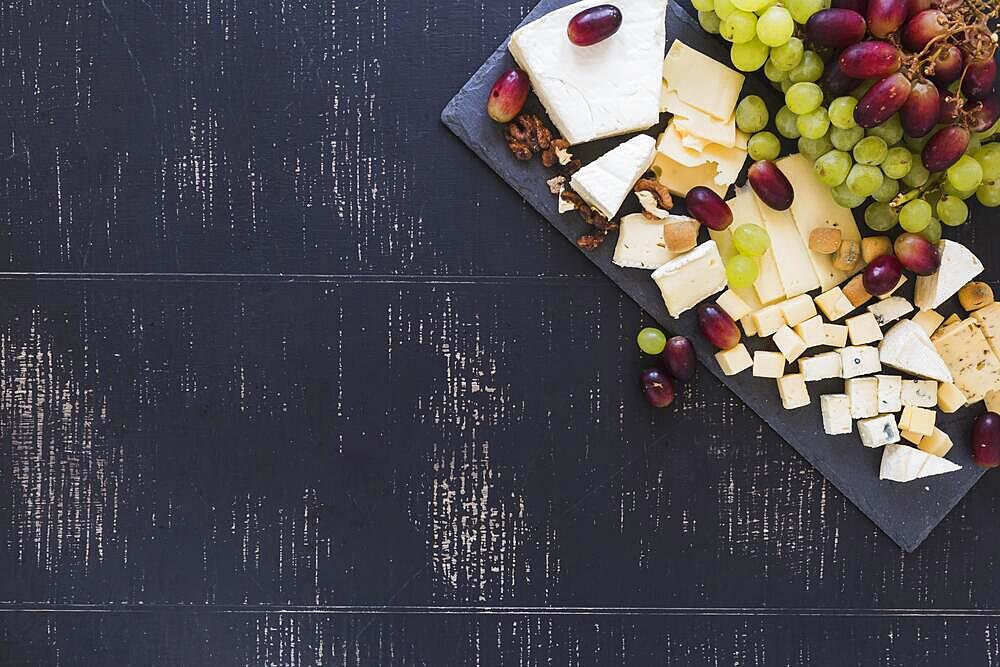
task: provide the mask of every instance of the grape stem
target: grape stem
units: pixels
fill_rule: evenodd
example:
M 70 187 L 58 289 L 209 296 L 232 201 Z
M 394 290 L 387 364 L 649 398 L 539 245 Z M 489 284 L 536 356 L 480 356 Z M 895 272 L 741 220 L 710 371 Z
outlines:
M 914 199 L 923 198 L 925 194 L 932 193 L 939 191 L 943 183 L 943 174 L 933 174 L 924 185 L 897 196 L 889 205 L 895 211 Z

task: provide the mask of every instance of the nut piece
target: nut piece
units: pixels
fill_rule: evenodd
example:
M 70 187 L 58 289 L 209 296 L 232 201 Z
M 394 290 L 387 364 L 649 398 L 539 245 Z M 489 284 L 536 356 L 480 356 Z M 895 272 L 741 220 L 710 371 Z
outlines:
M 651 191 L 639 191 L 635 193 L 643 210 L 644 216 L 648 219 L 661 220 L 666 218 L 670 215 L 669 212 L 659 207 L 656 197 Z
M 677 253 L 686 252 L 694 248 L 697 244 L 697 238 L 700 226 L 696 220 L 681 219 L 667 222 L 663 228 L 663 236 L 666 247 L 669 251 Z
M 826 255 L 834 254 L 840 246 L 842 241 L 842 233 L 840 229 L 829 227 L 824 228 L 818 228 L 811 231 L 808 243 L 809 248 L 815 252 Z
M 983 282 L 971 282 L 962 287 L 958 293 L 958 297 L 962 308 L 969 312 L 977 310 L 995 301 L 993 290 L 989 285 Z
M 530 160 L 534 154 L 550 149 L 552 134 L 541 119 L 532 114 L 522 113 L 505 127 L 505 138 L 509 148 L 514 155 L 516 159 L 523 161 Z
M 863 283 L 863 274 L 858 274 L 845 284 L 842 289 L 844 294 L 855 308 L 857 308 L 871 299 L 872 295 L 865 290 Z
M 876 258 L 884 255 L 893 254 L 893 242 L 886 236 L 876 236 L 862 239 L 861 244 L 861 253 L 863 262 L 867 264 Z
M 857 241 L 845 239 L 841 243 L 835 254 L 833 264 L 834 268 L 840 271 L 847 272 L 854 270 L 860 258 L 860 245 Z
M 560 195 L 564 188 L 564 185 L 566 180 L 564 176 L 556 176 L 546 181 L 547 184 L 551 193 L 555 195 Z
M 649 193 L 654 198 L 656 206 L 662 210 L 669 210 L 674 207 L 671 195 L 668 189 L 658 181 L 654 179 L 641 178 L 637 181 L 632 191 L 636 193 L 646 212 L 655 216 L 656 214 L 650 211 L 643 202 L 644 198 L 640 193 Z

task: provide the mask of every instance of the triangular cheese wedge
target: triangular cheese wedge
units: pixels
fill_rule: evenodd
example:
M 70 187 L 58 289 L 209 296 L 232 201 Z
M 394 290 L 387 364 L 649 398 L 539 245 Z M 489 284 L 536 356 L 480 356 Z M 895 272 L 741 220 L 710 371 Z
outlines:
M 892 327 L 885 335 L 879 346 L 879 357 L 882 364 L 918 377 L 950 383 L 954 380 L 948 367 L 935 349 L 926 333 L 920 326 L 909 320 L 903 320 Z
M 891 444 L 885 446 L 880 468 L 880 479 L 901 482 L 907 482 L 922 478 L 953 472 L 961 469 L 962 467 L 943 458 L 932 455 L 910 446 L 898 444 Z
M 925 453 L 926 459 L 917 477 L 922 478 L 953 472 L 962 469 L 960 466 L 944 458 Z
M 914 304 L 922 311 L 936 308 L 956 293 L 966 284 L 983 271 L 984 267 L 980 260 L 966 247 L 954 241 L 943 240 L 937 245 L 942 260 L 939 270 L 931 276 L 917 276 L 915 287 Z
M 581 197 L 609 220 L 615 216 L 635 183 L 651 166 L 655 152 L 655 140 L 647 135 L 639 135 L 621 144 L 576 172 L 571 179 L 570 186 Z

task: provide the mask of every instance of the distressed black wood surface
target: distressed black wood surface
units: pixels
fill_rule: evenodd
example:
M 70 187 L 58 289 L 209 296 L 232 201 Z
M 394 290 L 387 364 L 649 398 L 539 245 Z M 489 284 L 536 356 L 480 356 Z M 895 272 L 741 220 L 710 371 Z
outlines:
M 989 664 L 998 660 L 997 480 L 988 474 L 915 554 L 904 554 L 707 372 L 701 372 L 675 410 L 651 413 L 633 385 L 641 363 L 631 342 L 644 316 L 440 126 L 436 118 L 447 100 L 531 7 L 509 2 L 173 2 L 146 0 L 36 1 L 0 5 L 2 270 L 0 312 L 0 661 L 2 665 L 625 664 Z

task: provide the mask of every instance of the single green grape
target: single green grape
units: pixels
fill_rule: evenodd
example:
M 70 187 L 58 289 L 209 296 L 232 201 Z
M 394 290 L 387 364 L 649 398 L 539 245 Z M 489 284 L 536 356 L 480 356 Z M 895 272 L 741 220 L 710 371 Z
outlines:
M 787 92 L 793 84 L 793 82 L 786 78 L 780 82 L 778 87 L 783 94 Z
M 748 144 L 748 152 L 751 158 L 755 161 L 776 159 L 780 153 L 781 147 L 779 139 L 772 133 L 767 131 L 757 133 L 750 137 Z
M 955 187 L 952 183 L 947 180 L 945 180 L 941 188 L 944 195 L 949 195 L 964 200 L 968 199 L 975 195 L 976 190 L 961 190 Z
M 974 157 L 982 168 L 984 181 L 992 180 L 1000 178 L 1000 143 L 989 143 L 984 146 L 974 153 Z
M 883 232 L 891 230 L 898 222 L 898 217 L 896 213 L 888 204 L 877 202 L 869 205 L 866 209 L 864 217 L 867 226 L 874 231 L 879 232 Z
M 770 237 L 766 230 L 754 223 L 744 223 L 734 229 L 732 236 L 734 246 L 739 253 L 748 257 L 761 257 L 770 247 Z
M 786 0 L 786 5 L 796 23 L 801 25 L 805 25 L 811 16 L 825 8 L 823 0 Z
M 854 117 L 854 112 L 859 100 L 848 96 L 843 96 L 832 100 L 829 106 L 829 115 L 832 123 L 835 127 L 846 130 L 857 127 Z
M 663 331 L 659 329 L 651 327 L 647 327 L 642 329 L 638 334 L 637 341 L 639 348 L 645 353 L 651 355 L 657 355 L 663 352 L 666 346 L 667 339 Z
M 844 151 L 832 150 L 821 156 L 814 162 L 814 169 L 820 181 L 832 188 L 843 184 L 853 164 L 850 155 Z
M 764 65 L 768 58 L 770 49 L 757 38 L 754 38 L 747 42 L 739 44 L 732 44 L 730 51 L 731 59 L 735 67 L 740 70 L 746 72 L 750 72 L 758 70 Z
M 774 65 L 772 59 L 769 57 L 765 63 L 763 69 L 766 78 L 773 83 L 779 84 L 786 80 L 787 80 L 787 73 L 781 70 Z
M 900 190 L 899 183 L 896 179 L 885 177 L 881 186 L 874 192 L 872 196 L 877 202 L 886 203 L 890 202 L 898 195 Z
M 867 197 L 875 193 L 883 183 L 884 179 L 884 175 L 880 169 L 874 166 L 859 164 L 855 164 L 851 169 L 845 182 L 849 189 L 858 196 Z
M 824 65 L 823 61 L 817 53 L 808 49 L 803 55 L 803 61 L 789 72 L 789 78 L 794 82 L 814 82 L 818 80 L 822 77 L 824 70 Z
M 818 139 L 813 139 L 803 136 L 798 140 L 798 147 L 800 154 L 804 155 L 814 161 L 819 157 L 830 151 L 834 148 L 827 134 L 825 134 Z
M 714 0 L 692 0 L 692 4 L 697 11 L 702 12 L 714 11 Z
M 886 142 L 888 146 L 893 146 L 900 142 L 905 134 L 898 114 L 889 118 L 887 121 L 868 130 L 867 134 L 881 138 Z
M 907 175 L 913 166 L 913 157 L 909 150 L 902 146 L 898 146 L 888 150 L 886 157 L 881 163 L 881 167 L 886 176 L 893 179 L 899 179 Z
M 720 29 L 720 34 L 727 40 L 734 43 L 743 43 L 748 42 L 754 38 L 756 34 L 757 17 L 752 13 L 736 10 L 728 15 L 722 22 Z
M 919 155 L 913 155 L 912 162 L 911 170 L 902 178 L 903 184 L 910 188 L 919 188 L 926 184 L 930 176 L 930 172 L 925 168 Z
M 947 169 L 946 174 L 946 180 L 957 190 L 966 192 L 971 191 L 975 191 L 980 185 L 984 178 L 984 174 L 982 166 L 971 156 L 967 155 L 963 155 L 957 162 Z
M 737 11 L 731 0 L 714 0 L 714 11 L 721 20 L 725 20 L 733 11 Z
M 725 266 L 728 284 L 732 288 L 747 288 L 752 287 L 759 274 L 759 269 L 758 262 L 754 259 L 738 253 L 727 261 Z
M 1000 207 L 1000 179 L 991 179 L 983 183 L 977 190 L 976 196 L 978 201 L 983 205 L 991 208 Z
M 735 7 L 740 10 L 748 12 L 755 12 L 764 8 L 769 4 L 771 0 L 732 0 Z
M 785 102 L 787 107 L 793 112 L 799 115 L 805 114 L 815 110 L 821 106 L 823 99 L 823 93 L 821 88 L 814 83 L 808 82 L 798 82 L 791 86 L 785 96 Z
M 902 228 L 906 231 L 914 233 L 918 233 L 927 227 L 933 217 L 931 205 L 927 201 L 920 199 L 914 199 L 903 206 L 899 213 L 899 222 Z
M 777 69 L 783 72 L 789 72 L 801 63 L 805 52 L 804 42 L 800 39 L 796 37 L 792 37 L 785 43 L 771 49 L 770 60 Z
M 942 224 L 950 226 L 959 226 L 965 223 L 969 216 L 969 212 L 968 205 L 960 198 L 953 196 L 944 196 L 938 202 L 936 206 L 936 213 Z
M 845 208 L 852 209 L 858 207 L 867 199 L 854 193 L 847 187 L 846 182 L 831 189 L 831 193 L 836 203 Z
M 942 234 L 942 226 L 940 221 L 934 218 L 932 218 L 929 224 L 919 234 L 931 243 L 936 244 L 941 240 Z
M 721 20 L 714 11 L 698 11 L 698 20 L 700 25 L 707 33 L 714 34 L 719 34 L 721 27 Z
M 836 149 L 843 151 L 851 151 L 856 144 L 864 137 L 864 129 L 855 125 L 855 127 L 846 129 L 837 127 L 831 127 L 830 134 L 831 141 Z
M 811 139 L 819 139 L 828 133 L 830 126 L 829 118 L 825 108 L 821 107 L 806 114 L 799 116 L 796 121 L 798 130 L 801 136 Z
M 757 36 L 762 42 L 770 47 L 778 47 L 788 42 L 794 33 L 795 23 L 790 12 L 779 4 L 769 8 L 761 14 L 756 26 Z
M 853 155 L 856 162 L 863 165 L 880 165 L 885 159 L 888 153 L 888 147 L 886 143 L 882 138 L 875 136 L 867 136 L 859 141 L 853 148 Z
M 775 125 L 779 133 L 784 137 L 790 139 L 797 139 L 800 135 L 797 126 L 797 115 L 786 106 L 782 106 L 777 113 L 775 117 Z
M 749 95 L 741 100 L 736 108 L 735 115 L 735 121 L 738 128 L 745 133 L 751 134 L 763 130 L 767 125 L 769 121 L 769 116 L 767 107 L 763 99 L 756 95 Z

